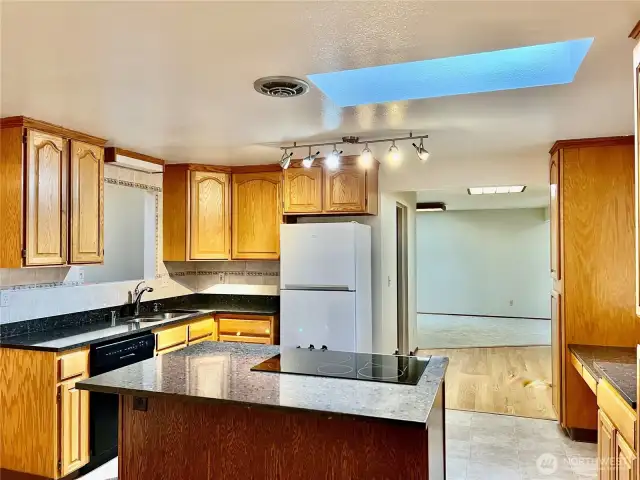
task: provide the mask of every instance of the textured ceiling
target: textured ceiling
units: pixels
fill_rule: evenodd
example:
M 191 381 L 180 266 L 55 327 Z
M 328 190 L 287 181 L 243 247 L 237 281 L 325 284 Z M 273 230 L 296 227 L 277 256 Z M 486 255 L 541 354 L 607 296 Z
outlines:
M 375 2 L 6 2 L 1 2 L 1 87 L 0 112 L 3 116 L 24 114 L 110 139 L 113 144 L 177 162 L 224 163 L 272 163 L 279 159 L 278 145 L 295 140 L 332 140 L 350 134 L 371 137 L 393 134 L 404 135 L 410 130 L 431 135 L 425 146 L 433 153 L 428 165 L 419 165 L 407 143 L 404 164 L 396 170 L 384 169 L 383 188 L 390 190 L 416 190 L 505 183 L 545 184 L 547 175 L 547 150 L 556 139 L 633 133 L 632 52 L 634 44 L 626 36 L 640 17 L 640 2 L 546 1 L 524 2 Z M 251 84 L 257 77 L 282 74 L 303 77 L 308 74 L 457 55 L 586 37 L 596 38 L 573 84 L 511 91 L 338 108 L 313 87 L 307 95 L 293 99 L 274 99 L 258 95 Z

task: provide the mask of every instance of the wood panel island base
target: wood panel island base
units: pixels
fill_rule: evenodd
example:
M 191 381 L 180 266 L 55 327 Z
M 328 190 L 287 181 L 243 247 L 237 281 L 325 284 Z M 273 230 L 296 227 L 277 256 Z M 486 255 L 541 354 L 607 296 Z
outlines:
M 77 385 L 82 389 L 120 394 L 119 480 L 228 479 L 445 479 L 445 463 L 443 381 L 448 359 L 434 356 L 417 385 L 403 385 L 375 382 L 251 371 L 251 367 L 278 353 L 281 347 L 204 342 L 183 350 L 135 364 L 120 370 L 91 378 Z

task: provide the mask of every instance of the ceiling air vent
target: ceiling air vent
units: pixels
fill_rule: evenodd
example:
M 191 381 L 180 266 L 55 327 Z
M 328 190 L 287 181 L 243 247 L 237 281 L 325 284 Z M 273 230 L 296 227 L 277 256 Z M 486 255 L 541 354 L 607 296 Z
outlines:
M 274 76 L 270 77 L 264 77 L 259 79 L 254 82 L 254 89 L 263 95 L 275 97 L 294 97 L 304 95 L 309 89 L 309 85 L 304 81 L 297 78 L 285 76 Z

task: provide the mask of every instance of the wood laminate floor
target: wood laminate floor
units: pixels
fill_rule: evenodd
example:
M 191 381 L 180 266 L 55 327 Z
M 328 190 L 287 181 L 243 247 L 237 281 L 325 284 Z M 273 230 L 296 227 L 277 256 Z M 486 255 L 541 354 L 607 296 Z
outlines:
M 552 405 L 551 380 L 551 347 L 545 346 L 525 347 L 473 348 L 449 349 L 419 349 L 420 353 L 446 356 L 450 358 L 450 362 L 446 377 L 446 407 L 451 409 L 503 414 L 542 419 L 556 419 Z

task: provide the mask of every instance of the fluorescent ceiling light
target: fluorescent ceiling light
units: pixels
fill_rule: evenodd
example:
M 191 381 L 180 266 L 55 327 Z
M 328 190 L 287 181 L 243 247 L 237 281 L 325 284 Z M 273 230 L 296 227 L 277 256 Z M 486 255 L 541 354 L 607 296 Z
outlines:
M 495 194 L 516 193 L 520 193 L 525 192 L 526 186 L 522 185 L 517 185 L 515 186 L 479 187 L 471 187 L 467 189 L 469 195 Z
M 574 40 L 443 58 L 308 75 L 309 79 L 331 100 L 341 107 L 415 99 L 428 98 L 526 88 L 571 83 L 595 38 L 584 38 Z

